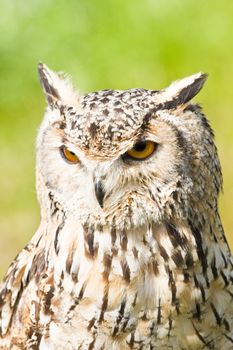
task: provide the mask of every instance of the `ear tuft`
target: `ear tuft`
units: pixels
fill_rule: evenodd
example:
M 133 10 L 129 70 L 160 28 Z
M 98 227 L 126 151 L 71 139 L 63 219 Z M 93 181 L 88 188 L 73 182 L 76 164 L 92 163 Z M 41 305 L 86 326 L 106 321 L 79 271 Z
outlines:
M 161 101 L 163 104 L 167 104 L 169 105 L 169 109 L 171 108 L 175 108 L 180 105 L 186 104 L 187 103 L 200 91 L 204 84 L 208 76 L 207 74 L 200 72 L 198 73 L 190 76 L 180 80 L 173 82 L 170 86 L 165 89 L 161 91 Z
M 79 96 L 75 91 L 70 81 L 67 77 L 62 76 L 49 69 L 45 64 L 39 62 L 38 67 L 38 71 L 41 85 L 45 94 L 48 104 L 53 108 L 58 105 L 64 104 L 73 106 L 78 103 Z

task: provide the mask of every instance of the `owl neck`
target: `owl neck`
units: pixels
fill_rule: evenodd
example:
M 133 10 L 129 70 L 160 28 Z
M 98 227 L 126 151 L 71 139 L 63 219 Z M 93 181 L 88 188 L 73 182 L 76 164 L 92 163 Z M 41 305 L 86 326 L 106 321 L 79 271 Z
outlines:
M 98 225 L 90 219 L 82 223 L 73 216 L 66 215 L 62 210 L 53 206 L 52 220 L 49 224 L 50 228 L 46 231 L 51 233 L 46 237 L 47 243 L 43 243 L 49 250 L 50 261 L 54 261 L 54 267 L 59 260 L 59 274 L 69 274 L 75 281 L 79 279 L 76 274 L 81 272 L 83 266 L 85 275 L 87 267 L 96 266 L 96 273 L 103 279 L 107 270 L 110 275 L 114 269 L 114 274 L 118 275 L 125 284 L 129 283 L 143 273 L 152 273 L 157 278 L 162 275 L 169 282 L 174 274 L 178 275 L 185 281 L 195 274 L 200 273 L 208 279 L 214 277 L 213 271 L 208 270 L 223 267 L 226 263 L 229 253 L 229 248 L 225 239 L 220 219 L 216 215 L 212 218 L 195 221 L 193 217 L 186 221 L 175 221 L 154 222 L 124 230 L 117 228 L 114 224 Z

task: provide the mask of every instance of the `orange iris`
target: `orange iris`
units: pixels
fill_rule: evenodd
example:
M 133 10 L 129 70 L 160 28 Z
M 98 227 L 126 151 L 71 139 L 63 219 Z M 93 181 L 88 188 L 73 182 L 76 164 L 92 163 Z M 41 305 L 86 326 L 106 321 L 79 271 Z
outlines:
M 126 155 L 131 158 L 137 160 L 143 160 L 147 158 L 151 155 L 152 155 L 155 150 L 156 145 L 154 142 L 150 141 L 142 141 L 144 142 L 139 142 L 135 144 L 133 148 L 126 152 Z
M 67 148 L 64 146 L 60 147 L 61 153 L 64 159 L 68 161 L 69 163 L 74 164 L 78 163 L 79 161 L 79 159 L 75 153 L 71 151 Z

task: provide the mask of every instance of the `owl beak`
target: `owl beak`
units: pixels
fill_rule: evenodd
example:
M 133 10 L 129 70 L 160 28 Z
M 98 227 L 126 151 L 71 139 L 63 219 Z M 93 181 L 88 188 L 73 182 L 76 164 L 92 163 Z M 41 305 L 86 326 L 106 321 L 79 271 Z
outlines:
M 101 181 L 97 181 L 94 186 L 95 188 L 95 194 L 98 202 L 101 208 L 103 208 L 103 205 L 105 193 L 102 182 Z

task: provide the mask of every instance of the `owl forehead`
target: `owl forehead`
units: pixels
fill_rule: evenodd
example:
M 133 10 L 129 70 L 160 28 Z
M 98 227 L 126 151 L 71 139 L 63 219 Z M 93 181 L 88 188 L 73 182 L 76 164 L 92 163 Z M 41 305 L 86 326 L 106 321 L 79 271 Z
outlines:
M 125 91 L 119 90 L 104 90 L 84 95 L 81 100 L 79 108 L 73 108 L 69 107 L 66 112 L 66 132 L 79 147 L 95 155 L 106 156 L 111 152 L 111 157 L 113 152 L 118 152 L 125 147 L 128 142 L 137 137 L 139 133 L 145 117 L 155 106 L 154 96 L 157 92 L 153 90 L 137 89 L 130 89 Z

